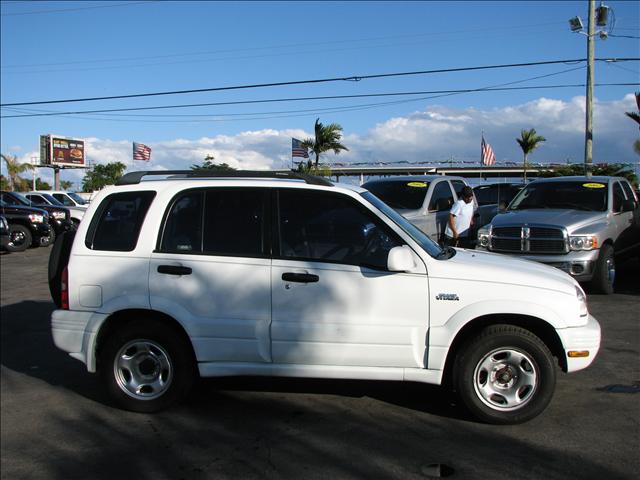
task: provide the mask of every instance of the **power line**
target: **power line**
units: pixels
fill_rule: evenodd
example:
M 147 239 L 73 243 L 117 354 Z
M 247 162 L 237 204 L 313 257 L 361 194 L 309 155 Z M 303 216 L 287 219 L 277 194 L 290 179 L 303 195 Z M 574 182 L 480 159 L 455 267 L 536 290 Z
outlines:
M 34 11 L 26 12 L 6 13 L 0 14 L 0 16 L 17 16 L 30 15 L 45 14 L 58 13 L 83 10 L 105 8 L 109 8 L 126 6 L 149 3 L 153 3 L 150 1 L 140 1 L 136 2 L 128 2 L 124 3 L 116 4 L 111 3 L 107 5 L 102 5 L 82 7 L 64 9 L 46 10 Z
M 222 114 L 188 115 L 193 117 L 198 116 L 225 116 L 258 115 L 262 116 L 242 119 L 247 120 L 294 117 L 302 115 L 289 115 L 263 116 L 277 113 L 310 112 L 329 111 L 335 112 L 359 110 L 394 104 L 406 103 L 464 93 L 510 91 L 544 89 L 571 88 L 583 88 L 586 84 L 560 84 L 556 85 L 489 88 L 484 88 L 415 92 L 336 96 L 261 100 L 255 101 L 221 102 L 209 105 L 243 104 L 288 101 L 334 99 L 403 95 L 434 94 L 434 96 L 430 97 L 373 104 L 368 104 L 345 107 L 333 107 L 325 109 L 316 109 L 295 111 L 235 114 Z M 149 107 L 134 108 L 69 112 L 51 112 L 1 116 L 1 119 L 49 116 L 66 116 L 86 114 L 98 114 L 107 112 L 156 109 L 161 108 L 181 108 L 187 105 L 177 106 Z M 639 86 L 640 82 L 630 82 L 628 83 L 599 83 L 595 85 L 599 87 L 610 86 Z M 71 117 L 94 120 L 130 121 L 122 119 L 85 117 Z M 176 120 L 160 120 L 154 121 L 144 120 L 148 122 L 179 122 Z M 225 121 L 221 119 L 209 121 Z M 20 109 L 10 109 L 16 111 Z
M 382 96 L 420 95 L 434 92 L 396 92 L 394 93 L 362 94 L 334 96 L 314 97 L 303 97 L 288 99 L 275 99 L 246 101 L 248 103 L 269 103 L 287 101 L 300 101 L 351 98 L 358 98 Z M 232 102 L 220 102 L 193 104 L 185 104 L 169 106 L 143 107 L 135 107 L 112 109 L 107 109 L 79 112 L 93 114 L 128 111 L 165 109 L 195 107 L 243 104 L 245 101 L 236 101 Z M 586 66 L 580 66 L 547 74 L 541 75 L 504 83 L 491 85 L 479 88 L 480 89 L 503 87 L 559 75 L 570 72 L 584 69 Z M 67 112 L 25 109 L 17 109 L 8 107 L 3 108 L 20 113 L 45 113 L 50 115 L 65 114 L 78 114 L 75 112 Z
M 418 71 L 389 73 L 318 79 L 279 82 L 233 86 L 171 91 L 98 97 L 89 97 L 72 99 L 20 102 L 0 104 L 0 107 L 81 102 L 160 96 L 174 95 L 220 91 L 226 91 L 246 89 L 262 88 L 308 84 L 315 84 L 348 81 L 361 81 L 367 79 L 385 78 L 455 72 L 487 70 L 545 65 L 578 63 L 586 61 L 586 59 L 572 59 L 568 60 L 561 60 L 492 65 L 438 69 Z M 618 59 L 595 59 L 599 61 L 636 61 L 640 58 L 620 58 Z

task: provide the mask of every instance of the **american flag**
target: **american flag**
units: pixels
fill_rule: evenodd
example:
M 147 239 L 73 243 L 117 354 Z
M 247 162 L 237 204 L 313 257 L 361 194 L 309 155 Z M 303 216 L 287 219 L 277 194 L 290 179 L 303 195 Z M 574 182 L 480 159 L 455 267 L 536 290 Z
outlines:
M 309 158 L 308 152 L 307 148 L 302 147 L 302 143 L 299 139 L 292 138 L 292 157 L 296 157 Z
M 133 142 L 133 159 L 135 160 L 150 161 L 151 155 L 151 148 L 143 144 L 139 143 Z
M 481 147 L 481 164 L 484 166 L 490 166 L 495 164 L 496 159 L 495 154 L 492 148 L 489 144 L 485 142 L 484 136 L 482 136 Z

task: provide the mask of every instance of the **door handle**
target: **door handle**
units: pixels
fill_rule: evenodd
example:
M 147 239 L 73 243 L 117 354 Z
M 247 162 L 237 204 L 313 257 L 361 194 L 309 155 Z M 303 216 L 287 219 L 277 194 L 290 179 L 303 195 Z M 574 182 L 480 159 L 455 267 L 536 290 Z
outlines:
M 158 273 L 173 275 L 189 275 L 192 273 L 192 269 L 189 267 L 180 266 L 172 265 L 159 265 L 157 268 Z
M 319 281 L 319 276 L 314 274 L 300 273 L 287 272 L 282 274 L 282 281 L 301 283 L 314 283 Z

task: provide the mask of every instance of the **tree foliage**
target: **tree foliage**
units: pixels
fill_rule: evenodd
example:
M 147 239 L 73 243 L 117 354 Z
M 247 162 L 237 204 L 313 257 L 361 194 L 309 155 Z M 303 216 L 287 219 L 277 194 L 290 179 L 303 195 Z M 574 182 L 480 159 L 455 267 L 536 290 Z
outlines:
M 37 177 L 36 180 L 36 190 L 52 190 L 51 186 L 48 182 L 44 181 L 39 177 Z
M 207 155 L 204 160 L 204 161 L 201 165 L 193 164 L 189 167 L 193 170 L 209 170 L 213 172 L 217 172 L 232 171 L 237 170 L 225 163 L 218 164 L 214 164 L 215 157 L 211 155 Z
M 528 163 L 528 155 L 540 145 L 540 143 L 547 141 L 543 136 L 538 135 L 535 129 L 531 128 L 530 130 L 521 129 L 521 137 L 515 139 L 520 146 L 523 152 L 523 159 L 524 181 L 526 184 L 527 174 L 526 174 Z
M 336 123 L 332 123 L 328 125 L 323 125 L 317 117 L 314 128 L 315 138 L 309 138 L 304 140 L 301 144 L 303 147 L 313 151 L 315 155 L 314 167 L 318 170 L 319 160 L 322 153 L 332 150 L 335 154 L 339 154 L 341 150 L 349 151 L 347 147 L 340 143 L 342 136 L 342 126 Z
M 1 159 L 5 161 L 7 168 L 8 180 L 8 190 L 13 191 L 17 190 L 22 192 L 26 188 L 25 184 L 26 180 L 22 179 L 19 174 L 34 168 L 30 163 L 19 163 L 17 156 L 15 156 L 0 154 Z
M 315 166 L 311 160 L 306 161 L 308 162 L 300 162 L 296 170 L 299 173 L 310 175 L 313 175 L 325 177 L 330 177 L 332 173 L 330 167 L 326 165 Z
M 106 164 L 97 164 L 85 174 L 82 184 L 82 188 L 84 192 L 90 192 L 99 190 L 108 185 L 113 185 L 121 177 L 122 177 L 127 166 L 119 161 Z
M 638 110 L 637 112 L 625 112 L 626 115 L 633 120 L 640 126 L 640 92 L 636 92 L 635 97 Z M 640 139 L 637 139 L 633 145 L 634 150 L 636 154 L 640 155 Z

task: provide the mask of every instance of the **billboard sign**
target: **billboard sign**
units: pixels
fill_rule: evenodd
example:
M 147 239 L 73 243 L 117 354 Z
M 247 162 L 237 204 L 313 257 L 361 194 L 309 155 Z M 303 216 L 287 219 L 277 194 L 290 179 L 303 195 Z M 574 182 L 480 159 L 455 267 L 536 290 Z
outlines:
M 49 165 L 65 167 L 85 167 L 86 160 L 84 140 L 75 139 L 54 135 L 42 135 L 40 139 L 41 163 L 45 165 Z

